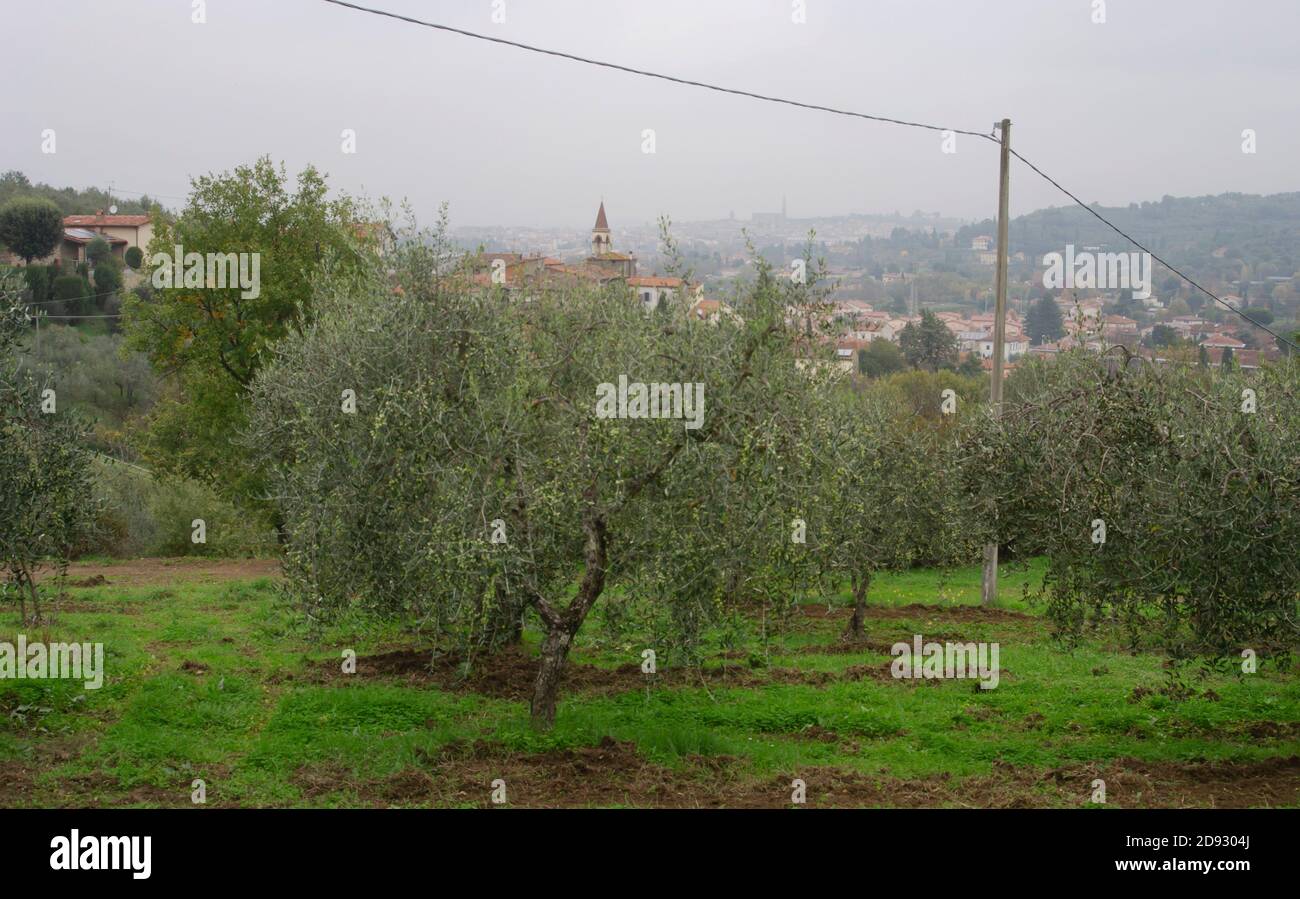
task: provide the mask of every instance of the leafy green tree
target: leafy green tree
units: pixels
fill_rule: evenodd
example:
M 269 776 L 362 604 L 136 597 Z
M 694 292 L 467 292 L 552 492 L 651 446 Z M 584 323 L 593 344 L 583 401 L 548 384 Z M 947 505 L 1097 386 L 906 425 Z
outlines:
M 27 318 L 20 299 L 19 279 L 11 275 L 0 278 L 0 498 L 0 563 L 6 575 L 3 593 L 17 596 L 22 620 L 27 623 L 26 599 L 32 599 L 34 622 L 40 619 L 39 595 L 33 576 L 38 564 L 51 559 L 65 569 L 70 552 L 90 527 L 94 512 L 90 480 L 90 454 L 84 443 L 85 427 L 66 411 L 59 409 L 53 382 L 38 382 L 16 364 L 19 343 L 27 334 Z
M 942 368 L 955 367 L 958 355 L 958 345 L 956 335 L 931 310 L 923 310 L 920 322 L 909 322 L 900 333 L 899 342 L 903 354 L 910 366 L 919 369 L 924 369 L 934 372 Z
M 1221 361 L 1221 367 L 1225 369 L 1231 369 L 1234 364 L 1234 359 L 1233 348 L 1229 346 L 1223 348 L 1223 351 Z
M 1250 307 L 1243 310 L 1242 313 L 1245 317 L 1258 324 L 1267 326 L 1273 323 L 1275 317 L 1272 311 L 1264 307 Z
M 1040 345 L 1058 340 L 1066 334 L 1062 313 L 1059 307 L 1051 297 L 1043 296 L 1034 303 L 1025 318 L 1025 329 L 1032 345 Z
M 801 554 L 790 548 L 793 507 L 783 470 L 811 452 L 806 421 L 820 381 L 834 376 L 829 367 L 798 365 L 803 329 L 787 323 L 788 309 L 804 305 L 807 288 L 780 281 L 763 265 L 739 316 L 712 323 L 646 315 L 620 291 L 540 291 L 524 304 L 498 290 L 474 289 L 450 268 L 442 243 L 411 243 L 384 262 L 397 271 L 399 292 L 381 270 L 333 275 L 317 284 L 315 325 L 288 335 L 255 383 L 250 433 L 270 470 L 269 490 L 283 516 L 290 584 L 318 615 L 357 603 L 392 615 L 417 616 L 469 648 L 508 642 L 524 609 L 544 632 L 530 710 L 535 725 L 548 728 L 555 718 L 558 687 L 574 639 L 595 604 L 611 590 L 666 612 L 674 645 L 691 646 L 704 624 L 720 615 L 728 553 L 776 567 Z M 619 417 L 639 406 L 619 406 L 622 385 L 678 384 L 689 417 Z M 356 412 L 343 411 L 351 390 Z
M 1142 342 L 1146 346 L 1159 348 L 1177 346 L 1181 341 L 1181 337 L 1175 329 L 1165 324 L 1157 324 L 1152 329 L 1150 333 Z
M 252 258 L 258 258 L 257 284 L 246 290 L 237 283 L 208 282 L 206 268 L 198 278 L 182 278 L 178 261 L 176 284 L 166 286 L 162 261 L 151 267 L 155 288 L 149 301 L 127 296 L 122 307 L 128 346 L 145 352 L 160 371 L 176 374 L 179 395 L 156 406 L 141 448 L 154 468 L 193 476 L 232 497 L 251 497 L 259 491 L 256 473 L 250 469 L 246 451 L 230 439 L 247 421 L 247 389 L 275 344 L 288 334 L 301 335 L 313 319 L 312 290 L 317 264 L 326 258 L 342 266 L 356 265 L 360 252 L 351 228 L 357 224 L 358 207 L 350 198 L 329 199 L 325 178 L 309 165 L 291 185 L 285 170 L 264 157 L 230 172 L 200 177 L 193 182 L 188 203 L 175 223 L 157 218 L 148 257 L 165 254 L 168 263 L 176 245 L 206 263 L 207 254 L 249 254 L 246 275 L 253 281 Z
M 86 246 L 86 256 L 92 266 L 97 266 L 112 256 L 112 251 L 108 242 L 102 237 L 96 237 Z
M 958 373 L 966 377 L 978 377 L 983 375 L 984 370 L 982 362 L 982 357 L 976 352 L 968 352 L 957 369 Z
M 124 260 L 127 266 L 133 270 L 138 270 L 141 266 L 143 262 L 143 251 L 137 246 L 132 246 L 127 248 L 124 254 Z
M 906 361 L 898 345 L 888 340 L 878 339 L 870 342 L 867 347 L 860 349 L 858 355 L 858 372 L 872 379 L 903 370 L 906 366 Z
M 5 245 L 29 265 L 33 259 L 47 256 L 58 246 L 63 234 L 63 217 L 58 207 L 50 201 L 33 198 L 18 198 L 10 201 L 0 208 L 0 244 Z

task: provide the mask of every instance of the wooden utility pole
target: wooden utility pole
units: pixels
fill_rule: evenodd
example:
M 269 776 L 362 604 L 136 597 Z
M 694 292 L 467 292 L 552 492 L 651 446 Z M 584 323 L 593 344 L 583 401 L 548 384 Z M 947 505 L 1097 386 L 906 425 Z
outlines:
M 1004 118 L 1000 124 L 1000 176 L 996 276 L 995 319 L 990 394 L 991 411 L 995 418 L 1000 417 L 1002 401 L 1002 386 L 1005 346 L 1005 326 L 1007 297 L 1009 178 L 1010 140 L 1011 121 Z M 998 544 L 994 542 L 985 546 L 982 586 L 982 605 L 993 606 L 997 599 Z

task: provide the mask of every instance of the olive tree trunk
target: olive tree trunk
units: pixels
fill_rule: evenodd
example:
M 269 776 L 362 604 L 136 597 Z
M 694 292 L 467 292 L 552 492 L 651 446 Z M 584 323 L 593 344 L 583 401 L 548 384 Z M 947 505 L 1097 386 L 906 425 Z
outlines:
M 560 611 L 538 596 L 534 601 L 546 632 L 541 649 L 541 661 L 530 706 L 532 727 L 548 731 L 554 724 L 559 687 L 572 644 L 587 615 L 603 591 L 607 570 L 607 535 L 603 517 L 593 516 L 583 521 L 586 535 L 585 560 L 586 568 L 577 594 L 567 608 Z
M 853 611 L 844 636 L 853 639 L 861 639 L 864 635 L 864 623 L 867 597 L 870 583 L 870 573 L 865 573 L 851 576 L 851 585 L 853 597 Z

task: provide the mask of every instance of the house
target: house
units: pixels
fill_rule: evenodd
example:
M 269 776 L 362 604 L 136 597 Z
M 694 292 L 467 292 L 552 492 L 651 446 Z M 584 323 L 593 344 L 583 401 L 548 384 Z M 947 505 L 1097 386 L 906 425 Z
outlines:
M 124 259 L 126 250 L 132 247 L 139 247 L 142 252 L 146 252 L 153 233 L 153 227 L 149 215 L 106 215 L 101 211 L 93 215 L 72 215 L 64 217 L 62 238 L 51 254 L 33 263 L 47 265 L 58 262 L 62 268 L 70 270 L 80 263 L 87 261 L 86 248 L 97 238 L 102 238 L 109 244 L 112 254 L 120 260 Z M 18 260 L 12 253 L 1 254 L 9 264 L 15 264 Z
M 697 300 L 692 306 L 688 314 L 693 319 L 715 324 L 724 316 L 732 317 L 740 321 L 733 308 L 728 304 L 720 300 L 703 298 Z
M 1235 353 L 1246 348 L 1246 344 L 1241 341 L 1224 334 L 1217 334 L 1201 341 L 1200 346 L 1206 347 L 1207 350 L 1216 349 L 1221 351 L 1225 348 L 1231 348 Z
M 94 215 L 72 215 L 64 218 L 64 227 L 90 230 L 105 237 L 123 238 L 127 247 L 136 246 L 145 252 L 153 235 L 153 226 L 149 215 L 105 215 L 102 210 Z
M 1136 320 L 1120 315 L 1107 315 L 1102 320 L 1102 335 L 1115 344 L 1129 342 L 1139 337 L 1139 324 Z
M 867 346 L 870 342 L 851 339 L 841 339 L 836 342 L 835 354 L 836 364 L 843 372 L 851 373 L 857 370 L 858 353 Z
M 694 299 L 699 299 L 703 285 L 689 284 L 676 276 L 634 276 L 626 279 L 626 283 L 634 292 L 637 298 L 648 311 L 658 308 L 661 302 L 671 299 L 683 293 L 691 293 Z
M 64 229 L 63 238 L 53 254 L 43 261 L 48 264 L 57 259 L 63 269 L 72 270 L 78 263 L 87 262 L 87 248 L 95 239 L 103 239 L 109 244 L 112 255 L 122 261 L 129 243 L 125 238 L 96 232 L 85 228 L 72 227 Z
M 1250 350 L 1233 348 L 1233 361 L 1241 368 L 1245 370 L 1259 369 L 1261 353 L 1257 350 Z M 1209 364 L 1217 367 L 1222 364 L 1225 347 L 1207 347 L 1206 353 Z

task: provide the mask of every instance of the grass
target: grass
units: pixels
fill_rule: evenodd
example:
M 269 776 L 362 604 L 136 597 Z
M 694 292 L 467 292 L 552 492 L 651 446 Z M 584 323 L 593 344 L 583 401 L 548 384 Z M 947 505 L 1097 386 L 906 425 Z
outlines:
M 887 643 L 914 633 L 1000 643 L 1002 676 L 997 689 L 980 692 L 969 679 L 912 684 L 877 677 L 846 678 L 852 666 L 889 664 L 884 651 L 831 652 L 844 619 L 796 614 L 761 646 L 750 621 L 743 651 L 709 659 L 706 668 L 729 663 L 744 677 L 666 677 L 654 684 L 564 694 L 555 730 L 543 734 L 530 729 L 525 701 L 393 677 L 312 677 L 349 647 L 360 656 L 420 644 L 415 631 L 398 623 L 351 620 L 315 634 L 279 602 L 273 578 L 118 587 L 110 584 L 69 591 L 70 605 L 48 626 L 26 632 L 28 640 L 103 642 L 107 661 L 104 687 L 91 692 L 70 681 L 0 681 L 0 805 L 188 805 L 192 779 L 205 779 L 209 805 L 481 804 L 474 767 L 485 754 L 524 778 L 535 776 L 529 758 L 560 779 L 550 788 L 539 775 L 536 803 L 565 802 L 563 776 L 621 777 L 595 804 L 638 804 L 638 769 L 612 772 L 582 761 L 608 738 L 635 746 L 635 757 L 680 787 L 728 797 L 811 772 L 833 772 L 861 786 L 939 784 L 960 802 L 962 785 L 1018 772 L 1084 771 L 1096 766 L 1165 766 L 1166 773 L 1202 761 L 1247 765 L 1300 753 L 1300 687 L 1295 674 L 1267 665 L 1254 676 L 1194 675 L 1192 698 L 1172 699 L 1158 692 L 1168 679 L 1159 654 L 1125 652 L 1117 635 L 1101 634 L 1070 651 L 1055 643 L 1039 617 L 960 617 L 951 608 L 978 604 L 979 568 L 879 576 L 873 584 L 872 608 L 927 606 L 870 617 L 867 637 Z M 572 662 L 610 669 L 639 661 L 643 642 L 634 634 L 610 635 L 597 616 L 580 637 Z M 1025 592 L 1041 579 L 1041 565 L 1008 570 L 1001 584 L 1002 608 L 1032 610 Z M 1300 773 L 1283 771 L 1248 804 L 1298 804 Z M 391 796 L 374 788 L 414 770 L 434 785 L 419 794 Z M 1006 789 L 1048 804 L 1081 804 L 1036 782 L 1030 787 L 1008 783 Z M 1217 804 L 1189 782 L 1168 801 Z M 17 641 L 17 613 L 0 616 L 0 640 Z M 894 804 L 887 789 L 882 800 L 842 798 L 836 804 Z M 453 771 L 439 761 L 477 745 Z M 673 674 L 674 658 L 660 655 L 662 673 Z M 537 634 L 528 633 L 525 651 L 535 651 Z

